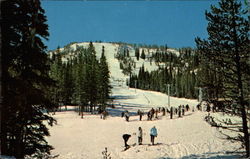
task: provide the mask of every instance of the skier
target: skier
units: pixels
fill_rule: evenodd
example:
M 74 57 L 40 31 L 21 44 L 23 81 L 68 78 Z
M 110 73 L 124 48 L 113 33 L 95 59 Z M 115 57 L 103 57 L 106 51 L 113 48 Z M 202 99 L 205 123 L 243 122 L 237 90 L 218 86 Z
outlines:
M 126 121 L 129 122 L 129 112 L 126 110 L 124 114 Z
M 129 144 L 128 146 L 127 142 L 131 136 L 130 134 L 125 134 L 124 133 L 123 138 L 125 144 L 125 148 L 129 148 Z
M 155 111 L 155 118 L 158 119 L 158 112 L 159 112 L 157 108 Z
M 166 111 L 164 107 L 162 108 L 163 116 L 165 116 Z
M 150 120 L 150 116 L 151 112 L 150 110 L 147 114 L 147 118 L 148 116 L 147 120 Z
M 187 103 L 186 107 L 186 111 L 189 111 L 189 105 Z
M 157 138 L 158 133 L 157 135 L 157 130 L 154 125 L 152 129 L 151 127 L 150 133 L 152 145 L 154 145 L 154 140 L 156 136 Z
M 170 110 L 170 119 L 174 118 L 173 117 L 173 107 L 171 107 Z
M 153 119 L 155 112 L 156 111 L 152 108 L 151 110 L 150 119 L 151 121 Z
M 144 116 L 144 112 L 140 110 L 139 109 L 137 113 L 139 115 L 139 119 L 141 122 L 142 119 L 143 114 Z
M 175 113 L 177 116 L 178 111 L 177 107 L 176 109 L 175 107 Z
M 181 104 L 178 109 L 178 117 L 181 117 Z
M 139 127 L 138 136 L 138 141 L 139 145 L 142 145 L 142 138 L 143 134 L 142 129 L 143 128 Z
M 105 109 L 102 113 L 103 115 L 102 114 L 104 121 L 106 119 L 109 114 Z
M 185 109 L 183 104 L 182 109 L 182 116 L 186 115 L 185 114 Z

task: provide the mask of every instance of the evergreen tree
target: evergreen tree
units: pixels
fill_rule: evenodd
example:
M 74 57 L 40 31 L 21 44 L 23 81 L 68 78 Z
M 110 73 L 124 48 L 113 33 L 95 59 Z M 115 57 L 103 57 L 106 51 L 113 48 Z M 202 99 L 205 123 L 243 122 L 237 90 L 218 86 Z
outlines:
M 53 104 L 54 102 L 57 106 L 62 100 L 62 79 L 62 70 L 63 72 L 61 57 L 59 54 L 59 49 L 57 49 L 56 54 L 53 54 L 52 57 L 50 69 L 50 76 L 55 82 L 56 80 L 56 86 L 50 88 L 50 94 L 53 100 Z M 54 111 L 55 113 L 55 110 Z
M 135 55 L 138 62 L 139 60 L 140 55 L 139 48 L 136 48 L 135 51 Z
M 98 91 L 100 95 L 99 96 L 99 102 L 101 106 L 100 111 L 106 110 L 105 109 L 105 107 L 109 98 L 109 94 L 111 90 L 111 88 L 109 78 L 110 78 L 108 64 L 105 55 L 105 49 L 103 45 L 101 57 L 100 59 L 99 72 L 99 78 L 98 80 L 100 81 L 99 86 L 99 91 Z
M 42 110 L 52 109 L 53 104 L 46 93 L 53 84 L 53 82 L 49 76 L 49 64 L 47 55 L 45 52 L 46 47 L 41 38 L 47 39 L 48 35 L 48 27 L 46 23 L 46 17 L 39 1 L 37 0 L 30 1 L 24 0 L 14 0 L 12 1 L 1 1 L 2 22 L 1 24 L 3 45 L 2 46 L 2 65 L 3 107 L 1 107 L 2 116 L 1 117 L 1 155 L 7 155 L 14 156 L 17 158 L 24 158 L 25 155 L 30 155 L 38 152 L 45 153 L 49 153 L 52 148 L 47 142 L 44 137 L 49 135 L 49 132 L 43 121 L 47 121 L 51 124 L 53 123 L 54 119 L 47 114 Z
M 98 62 L 96 58 L 96 52 L 92 42 L 91 41 L 87 50 L 87 55 L 88 53 L 86 60 L 87 65 L 86 68 L 86 81 L 88 86 L 87 91 L 88 101 L 90 105 L 91 109 L 92 112 L 94 107 L 96 103 L 97 105 L 98 87 L 98 81 L 97 76 L 98 66 Z
M 207 40 L 196 39 L 197 45 L 203 60 L 202 62 L 207 61 L 213 65 L 210 69 L 217 74 L 222 81 L 221 90 L 223 91 L 220 96 L 235 102 L 237 103 L 234 105 L 225 105 L 225 113 L 239 116 L 243 121 L 235 123 L 221 122 L 217 125 L 218 127 L 239 132 L 237 136 L 226 135 L 228 139 L 235 141 L 240 141 L 244 147 L 246 152 L 246 156 L 250 157 L 249 140 L 249 134 L 248 130 L 246 109 L 250 107 L 246 97 L 249 96 L 249 90 L 246 88 L 249 84 L 250 76 L 249 51 L 250 44 L 249 37 L 249 17 L 246 16 L 246 11 L 242 10 L 241 3 L 234 0 L 221 0 L 219 3 L 219 7 L 211 6 L 211 12 L 206 12 L 206 17 L 209 23 L 207 28 L 209 36 Z
M 67 105 L 71 103 L 71 98 L 73 91 L 73 83 L 72 79 L 73 80 L 71 69 L 71 63 L 69 62 L 62 64 L 62 85 L 59 87 L 62 87 L 62 91 L 61 98 L 62 96 L 61 100 L 62 99 L 61 101 L 63 105 Z
M 142 49 L 141 58 L 145 60 L 146 56 L 145 55 L 144 49 Z
M 79 106 L 79 113 L 81 113 L 81 117 L 83 118 L 84 105 L 85 107 L 88 103 L 87 95 L 88 85 L 86 74 L 87 70 L 86 56 L 86 50 L 83 48 L 79 48 L 79 50 L 77 60 L 79 62 L 75 63 L 74 62 L 74 67 L 76 67 L 76 76 L 74 77 L 76 80 L 76 90 L 75 88 L 77 101 L 76 104 L 80 105 Z

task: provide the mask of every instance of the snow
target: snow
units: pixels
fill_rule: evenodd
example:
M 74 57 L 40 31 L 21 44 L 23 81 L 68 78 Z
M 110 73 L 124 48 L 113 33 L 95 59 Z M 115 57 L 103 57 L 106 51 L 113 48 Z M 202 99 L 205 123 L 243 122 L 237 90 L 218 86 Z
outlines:
M 112 67 L 110 67 L 111 71 L 111 76 L 118 77 L 125 82 L 128 77 L 124 75 L 120 69 L 119 61 L 115 58 L 114 57 L 114 56 L 117 52 L 120 46 L 125 45 L 125 44 L 108 43 L 102 42 L 92 42 L 95 49 L 97 53 L 97 58 L 101 58 L 102 46 L 106 47 L 105 48 L 105 55 L 107 58 L 109 64 L 112 64 Z M 139 70 L 142 65 L 144 65 L 145 70 L 149 71 L 149 72 L 157 70 L 160 67 L 164 67 L 166 63 L 160 63 L 156 64 L 153 60 L 151 63 L 148 59 L 143 59 L 139 58 L 138 62 L 135 56 L 135 48 L 129 45 L 124 46 L 129 49 L 129 52 L 130 56 L 136 64 L 136 68 L 133 71 L 133 73 L 138 74 Z M 78 48 L 76 47 L 81 47 L 88 48 L 89 44 L 89 42 L 82 42 L 80 43 L 75 43 L 70 45 L 70 49 L 72 52 L 62 57 L 62 61 L 65 62 L 71 59 L 75 56 L 73 52 Z M 151 48 L 139 48 L 140 56 L 142 52 L 142 50 L 144 50 L 146 57 L 150 57 L 152 54 L 157 52 L 157 49 Z M 175 49 L 169 48 L 168 48 L 168 52 L 175 53 L 178 57 L 180 53 Z M 52 51 L 48 53 L 50 53 L 50 57 L 51 57 L 53 52 L 55 52 L 56 51 Z M 59 51 L 64 51 L 64 48 L 60 48 Z
M 128 77 L 123 74 L 119 66 L 119 61 L 113 57 L 119 46 L 118 44 L 104 43 L 93 43 L 97 53 L 97 57 L 100 57 L 102 46 L 105 46 L 105 53 L 109 65 L 111 78 L 112 90 L 111 96 L 115 98 L 113 102 L 115 108 L 107 108 L 110 115 L 106 120 L 100 119 L 100 115 L 94 115 L 85 113 L 83 119 L 73 110 L 72 106 L 68 111 L 58 112 L 53 116 L 57 120 L 58 124 L 50 128 L 51 136 L 47 138 L 48 143 L 52 145 L 55 149 L 52 151 L 52 155 L 59 155 L 59 159 L 98 159 L 102 158 L 102 153 L 106 147 L 112 158 L 113 159 L 159 159 L 180 158 L 184 159 L 191 158 L 238 158 L 239 156 L 226 153 L 234 150 L 240 146 L 238 143 L 231 143 L 226 140 L 222 140 L 220 134 L 217 129 L 212 127 L 204 121 L 204 117 L 208 114 L 206 112 L 202 112 L 195 110 L 195 112 L 190 111 L 185 113 L 185 116 L 178 118 L 175 114 L 172 120 L 167 113 L 166 117 L 159 113 L 159 119 L 151 121 L 147 121 L 147 116 L 143 115 L 143 120 L 139 122 L 139 118 L 136 114 L 137 110 L 141 108 L 145 112 L 149 111 L 152 107 L 168 107 L 168 95 L 158 92 L 129 88 L 125 86 L 125 82 Z M 196 107 L 198 101 L 194 99 L 190 99 L 170 97 L 170 105 L 174 107 L 188 104 L 191 109 Z M 154 125 L 158 131 L 158 136 L 155 141 L 156 145 L 151 146 L 149 132 Z M 124 152 L 124 142 L 121 136 L 126 133 L 133 135 L 128 142 L 129 145 L 137 144 Z M 138 145 L 137 138 L 138 127 L 142 127 L 143 131 L 143 145 Z M 130 122 L 126 122 L 124 118 L 121 118 L 121 114 L 124 110 L 128 110 L 131 116 Z M 87 47 L 89 43 L 79 43 L 71 45 L 75 49 L 77 45 Z
M 146 115 L 143 116 L 143 120 L 139 122 L 139 117 L 135 114 L 138 109 L 150 110 L 153 107 L 162 106 L 166 105 L 166 96 L 160 93 L 140 90 L 130 89 L 124 87 L 116 86 L 113 90 L 113 96 L 118 98 L 114 101 L 115 109 L 108 109 L 111 115 L 105 120 L 101 120 L 99 115 L 90 115 L 86 114 L 82 120 L 75 111 L 58 112 L 54 117 L 58 120 L 58 124 L 50 129 L 52 135 L 47 140 L 56 148 L 51 152 L 55 155 L 59 154 L 59 158 L 64 159 L 75 159 L 82 158 L 97 159 L 102 157 L 101 152 L 107 147 L 109 153 L 111 153 L 111 157 L 117 159 L 142 159 L 165 158 L 201 158 L 216 157 L 235 158 L 236 156 L 227 154 L 226 151 L 233 151 L 239 144 L 233 144 L 225 140 L 220 139 L 220 135 L 216 129 L 212 127 L 204 121 L 204 118 L 207 113 L 198 111 L 193 112 L 189 111 L 183 117 L 179 118 L 175 115 L 173 120 L 169 118 L 169 114 L 165 116 L 160 115 L 160 120 L 147 121 Z M 150 140 L 149 131 L 154 125 L 158 130 L 158 135 L 155 146 L 149 146 Z M 124 145 L 121 135 L 126 133 L 133 135 L 128 142 L 129 146 L 135 143 L 137 145 L 131 148 L 123 153 Z M 180 103 L 185 104 L 189 103 L 192 107 L 198 102 L 194 100 L 171 98 L 173 107 L 179 105 Z M 143 131 L 143 145 L 138 145 L 137 138 L 138 127 L 142 127 Z M 128 110 L 132 115 L 130 118 L 130 122 L 126 122 L 125 119 L 120 117 L 122 110 Z M 153 105 L 147 103 L 144 95 L 148 96 Z
M 50 129 L 51 135 L 48 139 L 49 144 L 55 147 L 51 154 L 58 155 L 60 159 L 77 159 L 81 158 L 96 159 L 102 158 L 102 152 L 106 147 L 112 158 L 119 159 L 127 159 L 182 158 L 214 158 L 218 157 L 229 158 L 237 158 L 237 156 L 227 154 L 228 151 L 232 151 L 240 145 L 235 143 L 233 144 L 228 141 L 220 139 L 220 135 L 217 130 L 205 122 L 204 118 L 207 114 L 206 112 L 194 111 L 186 112 L 185 116 L 179 118 L 175 115 L 171 120 L 168 113 L 165 117 L 160 113 L 160 119 L 151 121 L 147 121 L 146 115 L 143 116 L 143 120 L 139 122 L 139 117 L 135 114 L 139 108 L 148 111 L 152 107 L 167 106 L 167 96 L 159 92 L 147 91 L 136 89 L 132 89 L 114 84 L 112 96 L 116 98 L 114 101 L 115 109 L 108 108 L 110 115 L 106 120 L 101 120 L 99 115 L 85 114 L 82 120 L 75 111 L 70 111 L 58 112 L 53 116 L 58 120 L 58 124 Z M 198 103 L 196 100 L 182 99 L 171 97 L 171 106 L 177 106 L 180 104 L 188 104 L 192 107 Z M 158 133 L 155 146 L 150 146 L 150 141 L 149 130 L 154 126 L 156 126 Z M 137 144 L 123 153 L 124 143 L 121 136 L 126 133 L 133 135 L 128 142 L 129 145 Z M 143 131 L 143 145 L 138 145 L 137 138 L 138 127 L 142 127 Z M 132 116 L 130 118 L 130 122 L 126 122 L 120 115 L 123 110 L 128 110 Z

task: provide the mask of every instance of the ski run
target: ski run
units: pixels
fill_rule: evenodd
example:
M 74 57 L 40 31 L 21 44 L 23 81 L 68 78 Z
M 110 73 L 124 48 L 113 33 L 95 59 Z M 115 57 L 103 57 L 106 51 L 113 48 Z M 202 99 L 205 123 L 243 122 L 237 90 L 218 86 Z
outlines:
M 203 111 L 199 111 L 195 108 L 199 101 L 189 99 L 170 97 L 170 106 L 175 107 L 188 104 L 191 110 L 187 112 L 180 118 L 175 114 L 171 120 L 168 112 L 164 117 L 161 112 L 158 114 L 159 118 L 148 122 L 146 113 L 152 108 L 164 107 L 168 109 L 168 96 L 162 93 L 131 88 L 127 87 L 125 84 L 126 77 L 119 68 L 119 61 L 114 56 L 119 46 L 117 44 L 105 43 L 93 43 L 97 53 L 97 57 L 100 57 L 101 49 L 104 45 L 111 76 L 112 90 L 111 96 L 114 97 L 114 103 L 115 108 L 108 108 L 109 116 L 104 120 L 99 117 L 101 115 L 85 113 L 83 119 L 74 111 L 74 107 L 68 107 L 67 111 L 57 112 L 54 116 L 58 124 L 50 128 L 51 136 L 46 139 L 54 148 L 52 155 L 62 159 L 100 159 L 104 157 L 104 153 L 109 154 L 112 159 L 161 159 L 180 158 L 184 159 L 191 158 L 221 158 L 232 159 L 240 157 L 236 154 L 229 153 L 240 147 L 239 143 L 232 143 L 226 140 L 221 139 L 221 135 L 216 128 L 211 127 L 203 118 L 209 113 Z M 154 125 L 157 129 L 158 135 L 155 140 L 155 145 L 152 146 L 150 140 L 150 130 Z M 124 134 L 130 134 L 131 136 L 128 143 L 131 147 L 124 152 L 124 142 L 122 136 Z M 143 132 L 143 138 L 142 145 L 138 145 L 138 128 L 141 127 Z M 130 113 L 129 123 L 120 116 L 126 110 Z M 140 122 L 137 113 L 138 109 L 143 110 L 145 113 Z M 83 46 L 87 47 L 88 43 L 78 43 L 71 46 L 74 50 L 77 46 Z M 138 68 L 143 64 L 147 69 L 147 61 L 141 61 L 135 64 Z M 152 65 L 150 70 L 154 70 L 156 66 Z

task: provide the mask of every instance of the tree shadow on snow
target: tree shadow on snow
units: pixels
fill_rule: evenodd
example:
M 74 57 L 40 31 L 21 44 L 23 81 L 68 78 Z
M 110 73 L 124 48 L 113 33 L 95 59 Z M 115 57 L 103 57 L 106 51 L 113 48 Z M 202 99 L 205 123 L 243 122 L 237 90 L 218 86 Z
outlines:
M 207 152 L 209 153 L 197 154 L 193 154 L 179 158 L 180 159 L 238 159 L 243 157 L 238 154 L 240 153 L 236 153 L 222 152 Z M 174 158 L 166 157 L 162 157 L 160 158 L 158 159 L 172 159 Z
M 125 110 L 119 109 L 107 109 L 107 110 L 109 114 L 109 115 L 113 117 L 113 116 L 117 116 L 121 117 L 122 112 L 126 111 Z M 135 112 L 129 112 L 130 117 L 131 116 L 134 116 L 138 114 Z
M 134 99 L 135 97 L 134 96 L 124 95 L 115 95 L 111 97 L 115 100 L 120 99 L 118 100 L 124 99 L 122 100 L 130 99 Z

